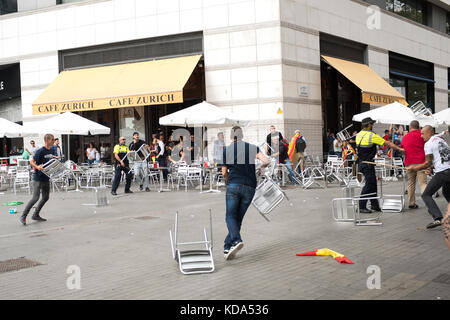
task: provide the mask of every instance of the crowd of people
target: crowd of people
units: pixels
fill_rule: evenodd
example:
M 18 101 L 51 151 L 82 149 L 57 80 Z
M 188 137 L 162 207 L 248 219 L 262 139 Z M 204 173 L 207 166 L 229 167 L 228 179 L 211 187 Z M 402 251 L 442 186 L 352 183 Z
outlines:
M 332 133 L 328 133 L 329 153 L 358 161 L 359 171 L 364 175 L 365 181 L 359 204 L 360 212 L 369 214 L 381 210 L 378 200 L 372 198 L 377 192 L 377 179 L 373 162 L 376 157 L 395 157 L 395 152 L 403 159 L 408 178 L 408 191 L 409 209 L 418 209 L 415 197 L 415 185 L 418 180 L 424 202 L 434 220 L 425 227 L 429 229 L 444 225 L 445 237 L 449 237 L 450 217 L 450 148 L 441 135 L 436 135 L 432 126 L 425 126 L 421 130 L 418 121 L 411 121 L 408 132 L 401 126 L 390 126 L 383 137 L 373 132 L 374 120 L 367 118 L 362 121 L 362 131 L 353 133 L 352 138 L 342 141 Z M 225 143 L 223 132 L 219 132 L 214 142 L 213 159 L 227 182 L 226 211 L 226 219 L 229 232 L 225 240 L 224 249 L 225 259 L 232 259 L 243 244 L 239 234 L 242 220 L 255 192 L 256 184 L 254 159 L 260 159 L 264 167 L 270 163 L 269 158 L 275 158 L 278 164 L 284 164 L 293 183 L 297 183 L 294 170 L 303 171 L 306 147 L 306 139 L 299 130 L 295 130 L 294 134 L 289 141 L 271 124 L 266 140 L 265 154 L 257 147 L 242 141 L 243 136 L 242 129 L 234 126 L 231 137 L 232 142 L 228 147 Z M 134 132 L 132 141 L 127 145 L 125 137 L 120 137 L 119 142 L 114 148 L 115 172 L 111 193 L 116 196 L 123 172 L 125 173 L 125 193 L 134 193 L 130 189 L 134 171 L 141 190 L 149 191 L 148 166 L 138 163 L 142 167 L 131 169 L 126 155 L 131 151 L 139 152 L 143 146 L 148 150 L 150 160 L 162 167 L 163 179 L 167 179 L 167 170 L 170 165 L 185 162 L 190 163 L 202 155 L 202 147 L 196 144 L 192 134 L 189 142 L 184 143 L 182 138 L 173 141 L 171 136 L 166 143 L 163 134 L 153 134 L 151 144 L 140 139 L 139 132 Z M 38 215 L 42 207 L 48 199 L 49 191 L 48 177 L 41 173 L 42 165 L 52 157 L 62 160 L 64 156 L 57 140 L 51 135 L 46 135 L 44 148 L 36 149 L 33 140 L 30 147 L 31 165 L 36 170 L 33 197 L 28 204 L 20 220 L 25 226 L 27 215 L 42 193 L 42 197 L 32 218 L 38 221 L 46 221 Z M 445 218 L 432 196 L 440 189 L 449 204 Z M 92 142 L 86 150 L 86 157 L 91 164 L 102 158 Z M 243 164 L 236 162 L 241 158 L 245 160 Z M 433 176 L 427 184 L 427 175 Z M 367 206 L 370 201 L 370 210 Z
M 417 181 L 421 190 L 421 197 L 424 202 L 433 221 L 425 226 L 430 229 L 443 225 L 447 243 L 450 249 L 449 234 L 450 204 L 446 207 L 447 213 L 445 218 L 433 197 L 441 187 L 446 201 L 450 203 L 450 149 L 444 138 L 448 131 L 437 135 L 433 127 L 428 125 L 421 128 L 419 122 L 415 120 L 409 124 L 409 132 L 398 126 L 390 127 L 383 138 L 372 131 L 374 122 L 371 118 L 362 119 L 362 129 L 356 136 L 356 145 L 359 163 L 359 170 L 364 175 L 365 183 L 361 193 L 361 199 L 359 205 L 361 213 L 370 213 L 381 210 L 377 199 L 372 198 L 377 195 L 377 182 L 375 172 L 375 166 L 373 162 L 376 157 L 390 157 L 395 156 L 392 152 L 397 151 L 397 155 L 402 158 L 408 179 L 408 195 L 409 209 L 416 209 L 420 207 L 416 204 L 415 191 Z M 367 198 L 371 197 L 371 208 L 367 209 Z M 432 176 L 428 183 L 427 175 Z

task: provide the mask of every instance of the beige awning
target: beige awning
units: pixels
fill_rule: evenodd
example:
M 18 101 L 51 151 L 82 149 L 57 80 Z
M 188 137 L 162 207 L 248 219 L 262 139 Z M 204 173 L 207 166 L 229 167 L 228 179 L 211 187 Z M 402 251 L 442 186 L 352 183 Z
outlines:
M 365 103 L 384 105 L 392 103 L 396 101 L 404 105 L 408 105 L 404 96 L 394 88 L 367 65 L 322 55 L 323 60 L 343 75 L 360 89 L 362 93 L 362 102 Z
M 183 89 L 200 59 L 200 55 L 141 62 L 65 71 L 61 72 L 57 77 L 32 104 L 33 114 L 59 113 L 69 111 L 86 111 L 152 105 L 178 103 L 183 102 Z

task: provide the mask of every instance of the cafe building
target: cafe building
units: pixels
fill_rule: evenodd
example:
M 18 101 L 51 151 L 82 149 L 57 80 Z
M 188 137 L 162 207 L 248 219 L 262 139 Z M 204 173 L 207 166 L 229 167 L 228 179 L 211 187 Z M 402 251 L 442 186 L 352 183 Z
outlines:
M 25 123 L 47 118 L 61 112 L 72 111 L 111 128 L 111 134 L 106 136 L 77 136 L 63 137 L 63 146 L 70 144 L 71 159 L 83 161 L 84 151 L 90 142 L 112 148 L 122 134 L 129 141 L 134 130 L 149 143 L 153 133 L 162 132 L 167 140 L 174 127 L 161 127 L 158 118 L 205 100 L 250 121 L 244 132 L 246 141 L 262 145 L 272 123 L 289 139 L 298 128 L 307 139 L 307 154 L 323 155 L 326 150 L 325 137 L 327 130 L 337 132 L 352 124 L 358 129 L 358 124 L 351 121 L 353 115 L 394 101 L 409 105 L 420 100 L 436 113 L 448 107 L 450 46 L 449 15 L 450 7 L 446 1 L 334 0 L 307 1 L 299 0 L 106 0 L 54 1 L 0 1 L 5 10 L 0 17 L 0 67 L 15 64 L 20 66 L 20 120 Z M 218 130 L 207 130 L 207 143 L 212 143 Z M 28 144 L 30 138 L 24 138 L 24 145 Z M 225 138 L 230 130 L 225 128 Z

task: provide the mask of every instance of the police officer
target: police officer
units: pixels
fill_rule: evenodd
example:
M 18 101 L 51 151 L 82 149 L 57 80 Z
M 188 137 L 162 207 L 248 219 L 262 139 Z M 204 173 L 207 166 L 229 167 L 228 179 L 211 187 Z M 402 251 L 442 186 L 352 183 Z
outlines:
M 116 161 L 115 170 L 115 176 L 113 181 L 111 195 L 117 195 L 116 191 L 120 183 L 122 172 L 123 171 L 125 172 L 126 176 L 125 193 L 134 193 L 130 189 L 132 177 L 132 173 L 130 172 L 128 159 L 125 157 L 130 150 L 125 143 L 126 141 L 125 137 L 119 137 L 119 144 L 115 145 L 113 153 Z
M 375 166 L 372 164 L 363 163 L 364 161 L 373 162 L 377 151 L 377 145 L 382 146 L 386 145 L 391 148 L 404 152 L 404 150 L 391 142 L 385 140 L 380 136 L 373 132 L 373 124 L 376 122 L 369 117 L 362 120 L 362 130 L 356 135 L 356 144 L 359 164 L 359 168 L 365 179 L 365 184 L 361 192 L 361 198 L 367 194 L 372 194 L 366 197 L 375 197 L 377 193 L 377 180 L 375 170 Z M 372 210 L 377 211 L 381 211 L 378 200 L 376 199 L 371 199 L 371 210 L 367 209 L 367 200 L 364 199 L 359 201 L 360 213 L 372 213 Z

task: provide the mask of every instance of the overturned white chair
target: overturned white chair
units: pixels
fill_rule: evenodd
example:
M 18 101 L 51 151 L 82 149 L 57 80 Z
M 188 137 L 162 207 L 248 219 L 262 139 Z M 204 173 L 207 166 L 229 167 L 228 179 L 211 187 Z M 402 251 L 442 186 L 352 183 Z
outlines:
M 347 188 L 343 188 L 344 198 L 336 198 L 332 200 L 332 216 L 335 221 L 340 222 L 352 222 L 356 226 L 380 226 L 383 224 L 380 220 L 381 214 L 384 212 L 378 213 L 372 213 L 370 217 L 362 217 L 360 211 L 359 205 L 359 201 L 364 199 L 369 201 L 375 199 L 381 201 L 381 197 L 374 194 L 368 194 L 363 198 L 359 196 L 355 196 L 355 187 Z
M 394 158 L 392 162 L 396 167 L 401 168 L 402 176 L 402 191 L 398 194 L 384 194 L 383 189 L 383 185 L 384 187 L 383 181 L 386 180 L 386 166 L 379 169 L 377 165 L 376 170 L 376 174 L 379 179 L 380 189 L 379 187 L 380 193 L 381 201 L 380 205 L 382 212 L 389 213 L 399 213 L 403 211 L 405 204 L 405 199 L 404 195 L 406 188 L 405 176 L 406 176 L 405 172 L 403 168 L 403 162 L 401 158 Z M 382 166 L 385 162 L 382 162 Z
M 213 246 L 212 229 L 212 218 L 211 209 L 209 210 L 210 216 L 210 240 L 208 237 L 206 228 L 203 229 L 204 241 L 182 242 L 178 242 L 178 212 L 176 213 L 174 230 L 169 230 L 171 245 L 173 259 L 178 262 L 181 273 L 186 274 L 212 273 L 215 269 L 212 251 Z M 201 248 L 190 249 L 196 246 Z

